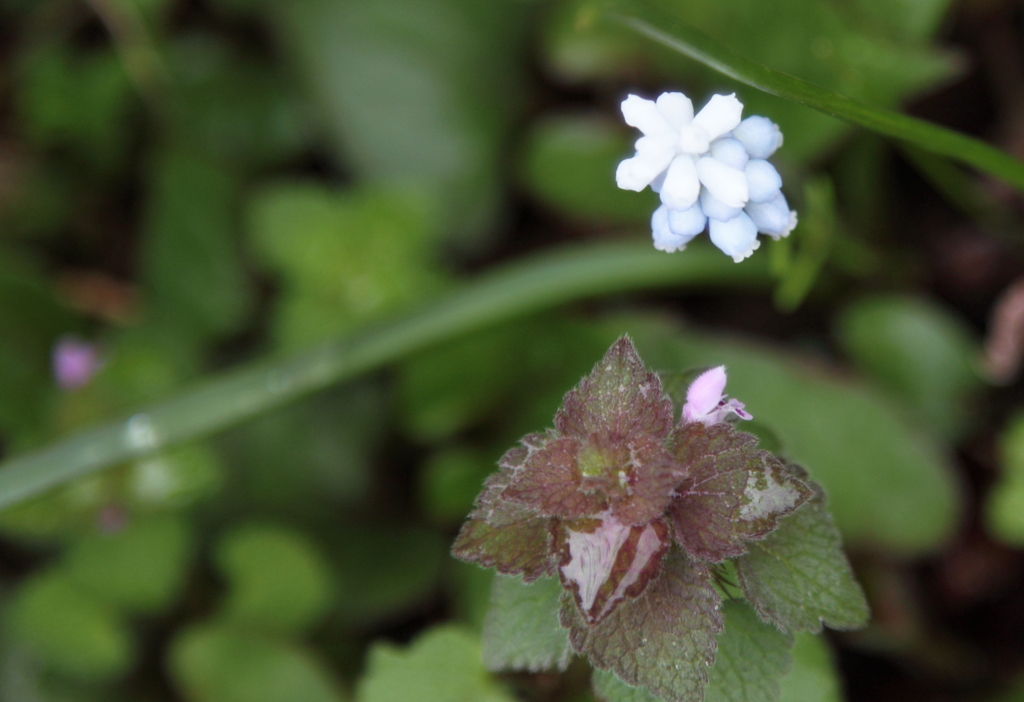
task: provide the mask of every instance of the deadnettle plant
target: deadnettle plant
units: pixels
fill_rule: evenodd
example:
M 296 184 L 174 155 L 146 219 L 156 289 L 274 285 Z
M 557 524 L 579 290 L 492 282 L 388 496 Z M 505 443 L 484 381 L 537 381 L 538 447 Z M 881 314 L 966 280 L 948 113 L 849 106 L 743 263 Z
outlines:
M 558 580 L 562 594 L 558 618 L 573 651 L 630 686 L 641 686 L 665 700 L 700 700 L 716 651 L 716 637 L 723 629 L 721 578 L 724 563 L 733 559 L 742 589 L 762 618 L 788 630 L 820 629 L 822 618 L 846 627 L 860 624 L 864 616 L 863 599 L 838 548 L 838 538 L 829 520 L 824 526 L 824 548 L 840 576 L 830 582 L 854 583 L 846 599 L 859 598 L 859 614 L 843 615 L 793 604 L 788 583 L 773 583 L 773 558 L 751 559 L 751 545 L 764 542 L 793 512 L 823 511 L 821 492 L 801 470 L 760 449 L 754 436 L 738 430 L 728 419 L 751 419 L 740 401 L 725 398 L 726 371 L 721 367 L 710 369 L 692 381 L 678 415 L 658 376 L 645 368 L 629 338 L 621 338 L 576 389 L 566 395 L 549 431 L 527 436 L 499 461 L 499 470 L 488 479 L 454 545 L 454 555 L 528 582 Z M 518 666 L 511 660 L 489 661 L 490 667 L 537 668 L 536 661 Z

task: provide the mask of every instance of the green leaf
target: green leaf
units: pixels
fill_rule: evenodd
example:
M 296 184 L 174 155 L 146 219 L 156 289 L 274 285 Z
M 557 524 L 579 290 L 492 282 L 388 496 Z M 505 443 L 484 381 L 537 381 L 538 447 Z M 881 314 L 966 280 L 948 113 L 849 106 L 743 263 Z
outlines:
M 379 0 L 370 4 L 353 0 L 303 0 L 271 5 L 273 28 L 322 107 L 325 125 L 340 154 L 360 178 L 381 184 L 412 183 L 431 195 L 444 232 L 464 242 L 475 239 L 494 216 L 498 198 L 503 139 L 519 111 L 530 2 L 507 0 L 481 3 L 470 0 Z
M 483 659 L 485 667 L 490 671 L 517 670 L 536 672 L 553 668 L 564 670 L 568 665 L 572 651 L 566 630 L 559 625 L 560 599 L 563 589 L 558 578 L 542 577 L 531 583 L 524 583 L 521 578 L 500 576 L 494 577 L 490 604 L 483 630 Z
M 908 403 L 918 415 L 942 436 L 955 438 L 963 433 L 971 393 L 979 388 L 980 380 L 975 370 L 975 359 L 980 356 L 979 344 L 966 324 L 947 310 L 924 299 L 902 296 L 872 296 L 853 303 L 842 312 L 836 327 L 836 337 L 846 352 L 863 371 L 873 376 L 885 387 Z
M 923 42 L 934 35 L 951 4 L 951 0 L 856 0 L 859 10 L 869 16 L 880 27 L 885 27 L 893 37 Z
M 607 222 L 635 224 L 647 224 L 659 203 L 655 194 L 647 191 L 639 195 L 616 187 L 613 176 L 617 163 L 630 154 L 632 141 L 621 126 L 599 116 L 579 115 L 549 117 L 535 123 L 525 146 L 523 177 L 530 191 L 545 204 L 570 217 L 588 222 Z
M 1020 190 L 1024 190 L 1024 163 L 1005 153 L 976 139 L 918 119 L 866 104 L 743 57 L 679 20 L 678 13 L 664 9 L 664 0 L 619 0 L 611 3 L 608 13 L 612 19 L 739 82 L 890 137 L 902 140 L 928 151 L 960 161 L 1002 180 Z M 792 44 L 792 38 L 781 32 L 779 40 Z
M 207 157 L 180 150 L 171 150 L 157 156 L 151 169 L 149 197 L 144 218 L 142 265 L 146 286 L 159 313 L 184 323 L 198 335 L 218 335 L 235 331 L 244 322 L 251 305 L 251 291 L 241 265 L 237 243 L 236 213 L 238 185 L 232 175 Z
M 630 686 L 617 677 L 612 671 L 595 669 L 592 674 L 592 683 L 594 694 L 600 702 L 659 702 L 662 698 L 656 696 L 644 688 Z
M 823 484 L 830 497 L 830 509 L 846 542 L 887 548 L 899 553 L 920 554 L 937 549 L 955 528 L 960 505 L 960 491 L 948 466 L 948 460 L 934 440 L 912 427 L 891 403 L 866 387 L 855 385 L 828 371 L 820 362 L 749 343 L 730 342 L 691 330 L 683 334 L 663 324 L 640 329 L 635 318 L 609 323 L 609 337 L 629 328 L 645 356 L 658 368 L 683 369 L 725 364 L 728 371 L 728 394 L 744 402 L 755 419 L 772 429 L 782 444 L 786 458 L 806 468 L 814 480 Z
M 841 539 L 825 506 L 824 495 L 819 492 L 817 496 L 780 523 L 779 527 L 762 541 L 750 545 L 748 553 L 736 560 L 737 571 L 745 594 L 762 618 L 792 632 L 801 631 L 820 632 L 823 623 L 834 629 L 852 629 L 864 626 L 869 619 L 869 610 L 863 592 L 854 577 L 841 545 Z
M 177 688 L 189 702 L 336 702 L 344 699 L 328 668 L 305 649 L 295 645 L 236 631 L 223 625 L 204 624 L 181 631 L 172 642 L 168 652 L 168 668 Z
M 788 671 L 791 663 L 789 649 L 793 643 L 792 637 L 761 621 L 752 608 L 742 601 L 729 601 L 723 606 L 724 630 L 717 638 L 718 648 L 715 663 L 709 673 L 708 685 L 705 692 L 705 702 L 777 702 L 780 698 L 779 681 Z M 794 702 L 788 698 L 781 698 L 789 702 Z
M 117 609 L 132 613 L 154 614 L 165 610 L 174 603 L 184 588 L 193 551 L 192 539 L 187 523 L 177 517 L 166 516 L 131 521 L 121 530 L 110 534 L 100 533 L 90 535 L 71 546 L 65 557 L 69 578 L 95 598 Z
M 841 681 L 827 641 L 824 637 L 805 633 L 795 635 L 795 643 L 792 650 L 792 667 L 788 674 L 780 681 L 781 699 L 785 702 L 842 702 L 843 697 Z
M 54 671 L 77 678 L 89 680 L 109 680 L 123 675 L 129 668 L 135 655 L 134 644 L 125 622 L 112 610 L 81 589 L 60 570 L 44 570 L 38 572 L 22 583 L 6 611 L 6 626 L 9 636 Z
M 1024 414 L 1018 413 L 1012 419 L 1004 430 L 1000 440 L 1000 448 L 1002 473 L 993 487 L 985 507 L 985 520 L 988 531 L 996 538 L 1008 544 L 1019 546 L 1024 544 Z
M 450 702 L 455 699 L 464 702 L 511 702 L 512 698 L 493 681 L 482 666 L 479 639 L 454 626 L 441 626 L 428 630 L 404 650 L 385 643 L 377 643 L 370 650 L 364 676 L 359 682 L 355 699 L 359 702 Z
M 303 347 L 362 323 L 401 309 L 440 289 L 441 277 L 432 261 L 428 227 L 422 200 L 405 191 L 380 188 L 344 193 L 311 181 L 278 184 L 266 187 L 252 198 L 248 216 L 250 237 L 254 250 L 264 263 L 283 277 L 286 286 L 275 313 L 275 333 L 280 344 L 289 348 Z
M 226 619 L 264 632 L 294 634 L 306 632 L 324 617 L 334 598 L 334 586 L 327 561 L 321 552 L 301 534 L 274 525 L 250 524 L 233 529 L 220 538 L 215 551 L 215 561 L 228 582 L 228 591 L 222 606 L 222 613 Z
M 591 626 L 569 593 L 562 596 L 561 622 L 569 631 L 570 641 L 576 652 L 587 657 L 595 668 L 612 671 L 628 685 L 643 687 L 670 702 L 687 702 L 700 699 L 707 680 L 708 668 L 714 660 L 716 647 L 715 636 L 722 628 L 719 595 L 712 585 L 706 566 L 690 558 L 676 547 L 665 557 L 662 573 L 637 597 L 624 600 L 605 618 Z

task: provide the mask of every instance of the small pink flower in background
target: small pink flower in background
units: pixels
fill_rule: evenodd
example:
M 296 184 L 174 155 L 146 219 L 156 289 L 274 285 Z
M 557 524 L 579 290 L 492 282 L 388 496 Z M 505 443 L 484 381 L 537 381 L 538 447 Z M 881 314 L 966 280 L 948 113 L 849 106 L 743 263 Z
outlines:
M 742 419 L 749 420 L 753 417 L 745 411 L 745 404 L 735 399 L 726 399 L 724 391 L 727 380 L 725 366 L 718 366 L 703 373 L 694 380 L 688 388 L 686 402 L 683 408 L 683 422 L 700 422 L 708 426 L 725 421 L 731 413 Z
M 55 345 L 52 352 L 52 370 L 54 378 L 60 388 L 68 391 L 77 389 L 87 385 L 103 364 L 96 344 L 83 341 L 75 337 L 67 336 L 61 338 Z

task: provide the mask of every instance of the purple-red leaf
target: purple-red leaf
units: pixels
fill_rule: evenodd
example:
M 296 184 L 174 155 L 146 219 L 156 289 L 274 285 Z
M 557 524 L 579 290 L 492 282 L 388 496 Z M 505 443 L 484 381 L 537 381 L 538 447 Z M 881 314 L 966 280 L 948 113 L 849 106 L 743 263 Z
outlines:
M 548 441 L 545 446 L 529 454 L 525 459 L 521 470 L 515 472 L 508 486 L 502 494 L 503 498 L 512 500 L 528 506 L 539 514 L 569 519 L 596 515 L 607 508 L 607 498 L 599 492 L 583 491 L 583 476 L 579 463 L 581 446 L 579 440 L 573 437 L 563 437 Z
M 600 622 L 590 625 L 573 598 L 567 594 L 563 596 L 560 618 L 563 626 L 569 630 L 570 642 L 577 652 L 588 657 L 594 668 L 612 671 L 629 685 L 646 687 L 650 692 L 670 702 L 696 702 L 702 699 L 708 668 L 714 661 L 716 648 L 715 635 L 723 629 L 719 597 L 711 582 L 707 567 L 691 558 L 677 547 L 672 549 L 664 558 L 661 573 L 639 596 L 625 600 Z
M 563 552 L 559 572 L 564 587 L 572 593 L 588 624 L 593 625 L 608 616 L 621 601 L 640 594 L 651 579 L 659 573 L 662 558 L 672 543 L 667 523 L 659 520 L 643 526 L 631 526 L 606 513 L 601 520 L 590 520 L 577 528 L 564 527 L 560 539 Z
M 555 426 L 562 434 L 584 438 L 597 433 L 617 441 L 642 434 L 662 438 L 667 436 L 673 425 L 673 410 L 671 402 L 664 393 L 658 375 L 646 370 L 629 337 L 621 337 L 576 389 L 569 392 L 555 418 Z
M 810 488 L 776 457 L 756 448 L 756 438 L 738 431 L 729 424 L 706 426 L 700 423 L 688 423 L 677 429 L 674 436 L 676 461 L 688 468 L 689 474 L 676 491 L 680 494 L 668 508 L 676 538 L 694 557 L 717 563 L 747 552 L 747 542 L 763 538 L 775 528 L 778 518 L 794 511 L 812 495 Z
M 485 567 L 494 567 L 501 573 L 508 575 L 521 574 L 527 583 L 543 575 L 552 575 L 556 564 L 554 535 L 557 525 L 556 520 L 541 516 L 524 505 L 501 499 L 502 492 L 506 489 L 513 474 L 538 446 L 543 446 L 548 437 L 541 435 L 531 435 L 524 438 L 522 445 L 511 449 L 499 462 L 500 469 L 486 480 L 484 491 L 477 498 L 477 506 L 464 523 L 452 549 L 453 555 L 463 560 L 477 563 Z

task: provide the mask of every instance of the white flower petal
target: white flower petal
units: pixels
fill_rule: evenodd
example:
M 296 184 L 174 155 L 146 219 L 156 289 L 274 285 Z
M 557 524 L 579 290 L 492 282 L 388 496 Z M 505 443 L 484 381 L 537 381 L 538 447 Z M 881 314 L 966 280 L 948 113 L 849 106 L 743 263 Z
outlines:
M 743 207 L 749 199 L 746 175 L 743 171 L 730 167 L 711 157 L 705 155 L 697 163 L 697 172 L 700 180 L 713 196 L 729 207 Z
M 672 152 L 654 150 L 647 153 L 638 153 L 634 157 L 624 160 L 618 165 L 616 173 L 616 181 L 619 188 L 637 191 L 641 191 L 661 174 L 668 166 L 672 158 Z
M 684 154 L 674 158 L 669 166 L 661 191 L 661 201 L 670 208 L 680 210 L 688 209 L 694 205 L 701 191 L 701 185 L 697 175 L 696 165 L 691 157 Z
M 746 149 L 741 142 L 734 138 L 724 137 L 716 140 L 710 144 L 710 155 L 716 159 L 729 166 L 740 170 L 744 169 L 749 159 Z
M 718 248 L 731 257 L 737 263 L 749 256 L 760 246 L 757 236 L 757 227 L 748 215 L 742 213 L 728 222 L 723 222 L 713 219 L 709 219 L 709 232 L 711 240 Z
M 734 137 L 743 143 L 752 158 L 767 159 L 783 144 L 783 136 L 779 127 L 766 117 L 760 116 L 752 116 L 743 120 L 734 130 Z
M 695 124 L 683 126 L 679 132 L 678 145 L 681 151 L 687 154 L 696 156 L 704 154 L 708 151 L 711 142 L 711 138 L 704 128 Z
M 796 225 L 796 213 L 790 210 L 785 198 L 780 192 L 775 198 L 763 203 L 749 203 L 744 210 L 755 224 L 759 232 L 767 234 L 777 240 L 788 235 Z
M 667 92 L 661 94 L 656 101 L 656 105 L 660 113 L 669 123 L 673 129 L 677 130 L 692 122 L 694 115 L 692 101 L 681 92 Z
M 667 219 L 669 227 L 673 234 L 682 237 L 688 242 L 701 233 L 707 225 L 707 218 L 699 203 L 685 210 L 677 210 L 669 209 Z
M 631 94 L 621 104 L 621 109 L 626 123 L 638 129 L 646 135 L 651 136 L 671 130 L 670 124 L 658 110 L 654 101 L 647 100 Z
M 740 124 L 743 106 L 733 93 L 727 96 L 723 95 L 713 95 L 707 104 L 694 116 L 693 123 L 702 127 L 706 130 L 712 140 L 717 138 L 733 130 Z
M 755 203 L 762 203 L 774 199 L 779 193 L 782 183 L 782 179 L 775 167 L 767 161 L 762 159 L 750 159 L 744 170 L 747 180 L 749 201 Z
M 655 210 L 651 222 L 653 243 L 656 249 L 670 253 L 682 250 L 693 237 L 680 235 L 673 232 L 669 225 L 669 209 L 663 205 Z
M 707 216 L 720 221 L 728 221 L 739 215 L 744 210 L 740 207 L 729 207 L 713 196 L 707 188 L 701 189 L 700 200 L 700 205 L 703 211 Z
M 669 159 L 676 154 L 677 138 L 673 132 L 665 132 L 657 135 L 640 137 L 635 143 L 635 147 L 638 153 L 646 156 L 661 152 L 669 155 Z

